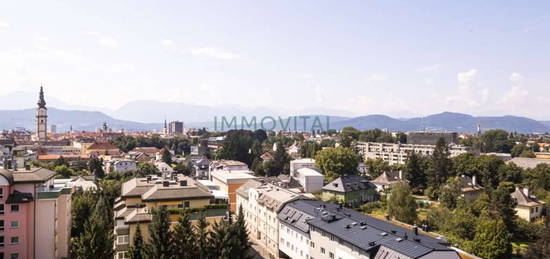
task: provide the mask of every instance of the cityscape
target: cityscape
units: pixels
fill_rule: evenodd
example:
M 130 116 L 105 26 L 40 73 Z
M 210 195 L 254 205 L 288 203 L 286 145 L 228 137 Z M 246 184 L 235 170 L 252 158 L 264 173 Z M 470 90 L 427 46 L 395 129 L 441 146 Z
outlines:
M 39 2 L 26 14 L 21 3 L 0 3 L 0 39 L 9 39 L 0 43 L 0 258 L 216 259 L 248 258 L 253 259 L 463 259 L 550 258 L 550 104 L 548 41 L 550 26 L 549 3 L 536 1 L 527 6 L 518 3 L 425 1 L 416 4 L 393 1 L 309 2 L 282 1 L 278 2 L 114 2 L 80 3 L 63 1 L 49 4 Z M 52 21 L 39 21 L 48 15 Z

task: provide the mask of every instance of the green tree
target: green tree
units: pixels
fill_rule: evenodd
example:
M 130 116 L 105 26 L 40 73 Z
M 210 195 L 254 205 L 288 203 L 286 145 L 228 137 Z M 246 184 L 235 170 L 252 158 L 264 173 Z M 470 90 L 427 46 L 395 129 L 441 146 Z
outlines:
M 431 157 L 430 166 L 427 172 L 427 181 L 430 186 L 440 186 L 446 182 L 447 178 L 451 175 L 452 167 L 452 161 L 449 157 L 450 155 L 447 144 L 443 138 L 440 138 L 437 142 L 432 156 Z
M 236 222 L 232 226 L 232 233 L 231 237 L 232 241 L 231 243 L 232 245 L 231 258 L 252 258 L 250 255 L 251 244 L 250 244 L 248 232 L 246 228 L 246 223 L 244 218 L 244 214 L 243 210 L 242 205 L 240 205 L 238 215 Z
M 170 151 L 166 148 L 163 149 L 162 157 L 162 161 L 167 164 L 170 165 L 172 164 L 172 155 Z
M 135 173 L 137 177 L 144 177 L 148 175 L 155 175 L 159 173 L 159 171 L 154 165 L 147 163 L 140 163 Z
M 353 175 L 357 173 L 358 162 L 358 158 L 355 153 L 351 149 L 343 147 L 338 147 L 336 148 L 327 148 L 322 150 L 317 154 L 315 158 L 317 166 L 322 170 L 325 175 L 326 180 L 330 182 L 340 176 L 345 175 Z
M 408 155 L 407 161 L 404 167 L 405 178 L 408 180 L 411 187 L 415 192 L 420 192 L 426 188 L 426 173 L 425 175 L 426 167 L 426 158 L 414 152 Z
M 412 190 L 406 182 L 399 182 L 391 186 L 391 193 L 387 201 L 388 211 L 389 216 L 396 219 L 396 220 L 411 224 L 413 224 L 417 219 L 417 213 L 416 208 L 417 208 L 415 200 L 412 196 Z
M 515 203 L 511 197 L 511 193 L 515 190 L 513 183 L 506 182 L 502 182 L 497 189 L 492 192 L 490 196 L 491 198 L 491 209 L 497 212 L 506 226 L 508 230 L 513 232 L 515 230 L 515 226 L 514 222 L 516 217 Z
M 84 230 L 80 236 L 76 237 L 75 241 L 73 244 L 73 254 L 75 258 L 111 258 L 113 255 L 113 239 L 111 218 L 110 213 L 105 211 L 109 209 L 105 203 L 104 198 L 100 198 L 97 203 L 91 216 L 84 224 Z
M 460 178 L 456 177 L 457 178 L 449 179 L 447 182 L 447 184 L 441 187 L 439 193 L 439 201 L 441 205 L 449 209 L 453 209 L 456 208 L 462 193 L 462 182 Z
M 250 166 L 253 161 L 250 152 L 249 152 L 252 146 L 254 140 L 252 136 L 252 132 L 247 130 L 231 130 L 227 132 L 227 133 L 225 138 L 223 142 L 223 146 L 220 150 L 220 159 L 224 159 L 235 160 L 243 162 Z
M 550 223 L 548 216 L 549 218 L 548 214 L 545 218 L 545 222 L 544 227 L 540 236 L 540 237 L 534 244 L 530 245 L 525 255 L 525 258 L 532 259 L 546 258 L 550 258 Z
M 347 147 L 347 148 L 351 147 L 353 142 L 357 141 L 359 138 L 360 131 L 353 127 L 344 127 L 341 131 L 339 135 L 340 142 L 343 147 Z
M 91 156 L 89 161 L 88 163 L 89 171 L 96 176 L 97 179 L 100 179 L 104 177 L 105 173 L 103 167 L 103 160 L 95 156 Z
M 475 236 L 468 250 L 474 253 L 476 255 L 488 259 L 509 258 L 511 251 L 511 238 L 512 236 L 508 231 L 502 219 L 498 218 L 490 218 L 486 216 L 482 216 L 479 221 L 476 227 Z
M 58 165 L 60 166 L 56 166 L 54 169 L 55 172 L 58 173 L 61 178 L 69 178 L 74 175 L 75 175 L 75 172 L 69 167 L 65 165 Z
M 197 251 L 195 248 L 196 238 L 190 221 L 189 216 L 186 212 L 182 212 L 179 218 L 177 223 L 174 227 L 173 240 L 172 245 L 173 255 L 177 258 L 195 258 L 198 256 Z
M 91 191 L 87 191 L 83 192 L 79 191 L 73 195 L 71 203 L 71 237 L 78 237 L 84 232 L 84 228 L 85 224 L 89 218 L 93 211 L 95 206 L 96 200 L 96 196 Z
M 138 224 L 134 235 L 134 239 L 132 245 L 129 250 L 129 254 L 130 258 L 135 259 L 145 259 L 145 246 L 141 232 L 141 228 L 139 224 Z
M 172 251 L 171 251 L 173 239 L 173 234 L 170 228 L 170 223 L 168 211 L 165 207 L 161 206 L 160 207 L 152 210 L 152 220 L 148 227 L 150 236 L 148 244 L 146 246 L 146 253 L 149 258 L 163 259 L 172 257 L 171 256 Z
M 482 152 L 487 152 L 485 153 L 493 152 L 510 153 L 513 146 L 513 141 L 509 140 L 509 135 L 505 130 L 489 130 L 483 133 L 480 137 L 481 146 Z
M 321 150 L 321 145 L 316 142 L 312 141 L 306 141 L 302 143 L 300 147 L 300 156 L 303 158 L 314 158 L 317 152 Z
M 54 167 L 61 166 L 69 166 L 69 164 L 67 160 L 62 156 L 61 156 L 55 160 L 53 165 Z
M 290 160 L 289 156 L 286 152 L 284 147 L 281 142 L 277 142 L 277 148 L 275 152 L 274 151 L 273 159 L 265 163 L 264 167 L 266 172 L 268 176 L 276 176 L 283 172 L 287 169 L 286 171 L 288 171 L 287 165 L 288 167 Z
M 230 227 L 226 221 L 223 220 L 219 222 L 215 222 L 212 227 L 212 231 L 210 234 L 208 241 L 208 252 L 209 258 L 230 259 L 231 252 L 231 248 L 229 243 L 231 238 Z
M 208 258 L 209 251 L 210 249 L 209 245 L 209 241 L 211 233 L 209 229 L 209 225 L 207 221 L 203 212 L 199 216 L 197 225 L 195 226 L 194 230 L 196 237 L 196 248 L 200 259 L 204 259 Z
M 381 175 L 382 173 L 390 171 L 392 169 L 388 162 L 387 162 L 380 158 L 372 159 L 369 158 L 364 161 L 365 166 L 366 170 L 370 176 L 373 179 Z

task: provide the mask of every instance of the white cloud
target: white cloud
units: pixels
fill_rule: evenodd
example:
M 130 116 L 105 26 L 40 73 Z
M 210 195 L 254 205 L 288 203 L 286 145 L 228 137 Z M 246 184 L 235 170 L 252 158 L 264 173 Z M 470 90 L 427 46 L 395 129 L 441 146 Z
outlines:
M 102 46 L 110 48 L 115 48 L 119 46 L 119 44 L 117 40 L 113 38 L 104 36 L 101 36 L 99 39 L 99 44 Z
M 474 80 L 475 80 L 478 72 L 476 69 L 471 69 L 471 70 L 464 72 L 458 73 L 457 78 L 457 80 L 459 84 L 459 86 L 467 88 L 469 88 Z
M 510 75 L 510 80 L 514 86 L 519 86 L 522 82 L 524 78 L 523 76 L 518 73 L 515 72 Z
M 166 47 L 170 47 L 175 45 L 175 42 L 171 40 L 167 39 L 165 39 L 161 41 L 161 45 Z
M 236 54 L 219 48 L 209 47 L 204 47 L 200 48 L 192 48 L 190 51 L 191 54 L 195 56 L 203 56 L 217 59 L 226 60 L 232 60 L 240 58 L 240 56 Z
M 365 77 L 365 79 L 366 82 L 379 82 L 386 81 L 388 78 L 388 76 L 384 74 L 371 74 Z
M 9 26 L 9 24 L 8 23 L 4 21 L 0 21 L 0 29 L 8 28 Z
M 481 88 L 479 83 L 477 81 L 478 70 L 474 69 L 470 69 L 470 70 L 463 72 L 458 73 L 457 76 L 458 89 L 456 93 L 448 97 L 443 100 L 444 104 L 450 109 L 458 110 L 463 111 L 478 107 L 487 101 L 489 94 L 489 88 Z

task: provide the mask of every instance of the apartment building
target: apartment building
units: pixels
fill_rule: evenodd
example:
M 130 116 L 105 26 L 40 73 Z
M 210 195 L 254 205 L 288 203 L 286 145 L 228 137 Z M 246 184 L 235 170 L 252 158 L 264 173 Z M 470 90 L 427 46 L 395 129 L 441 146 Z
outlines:
M 545 203 L 544 201 L 540 200 L 531 193 L 527 187 L 516 187 L 515 191 L 511 195 L 512 199 L 517 203 L 515 209 L 517 213 L 518 217 L 528 221 L 532 221 L 536 219 L 542 215 L 543 207 Z
M 358 142 L 357 147 L 359 151 L 364 157 L 364 159 L 375 159 L 380 158 L 392 165 L 397 164 L 405 164 L 410 153 L 415 153 L 428 156 L 433 154 L 436 145 L 414 144 L 405 144 L 385 143 L 363 142 Z M 469 152 L 468 147 L 451 144 L 447 147 L 449 147 L 450 156 L 453 157 Z
M 237 189 L 237 207 L 242 206 L 245 219 L 250 238 L 252 238 L 254 243 L 260 245 L 265 251 L 264 257 L 273 258 L 278 258 L 281 256 L 278 245 L 279 235 L 279 223 L 277 218 L 277 214 L 281 207 L 287 202 L 301 197 L 299 194 L 271 184 L 265 184 L 257 180 L 250 180 Z
M 69 250 L 71 219 L 71 196 L 75 188 L 72 182 L 54 182 L 55 172 L 42 168 L 27 168 L 17 171 L 0 170 L 0 258 L 68 258 Z
M 192 209 L 199 210 L 205 214 L 207 220 L 211 223 L 221 220 L 225 215 L 228 207 L 224 204 L 212 205 L 215 197 L 209 189 L 197 183 L 191 178 L 180 174 L 167 177 L 150 176 L 142 178 L 134 178 L 122 184 L 121 195 L 116 201 L 114 208 L 115 226 L 114 231 L 115 239 L 115 259 L 119 259 L 128 258 L 128 251 L 137 229 L 139 226 L 145 242 L 149 239 L 148 225 L 152 219 L 151 211 L 161 206 L 169 209 L 171 223 L 175 224 L 179 216 L 179 211 L 186 209 Z M 199 212 L 190 213 L 191 222 L 196 222 L 199 216 Z
M 408 229 L 371 217 L 350 209 L 344 208 L 339 205 L 315 200 L 304 200 L 298 199 L 286 203 L 280 210 L 277 217 L 279 221 L 279 250 L 290 258 L 317 259 L 326 258 L 330 259 L 375 258 L 395 259 L 400 258 L 424 258 L 459 259 L 458 253 L 449 247 L 446 241 L 430 237 L 419 232 L 416 228 Z

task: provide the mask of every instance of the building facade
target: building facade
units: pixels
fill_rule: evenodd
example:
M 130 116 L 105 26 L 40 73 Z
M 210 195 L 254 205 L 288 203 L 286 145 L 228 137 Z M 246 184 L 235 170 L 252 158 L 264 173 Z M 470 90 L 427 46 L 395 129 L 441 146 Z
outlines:
M 435 149 L 435 145 L 411 144 L 378 143 L 370 142 L 358 142 L 357 147 L 359 151 L 364 157 L 364 159 L 376 159 L 378 158 L 383 160 L 391 165 L 400 164 L 405 164 L 408 158 L 408 155 L 413 152 L 418 154 L 427 156 L 432 155 Z M 466 153 L 470 150 L 466 147 L 452 144 L 448 146 L 449 148 L 450 156 L 453 157 Z

